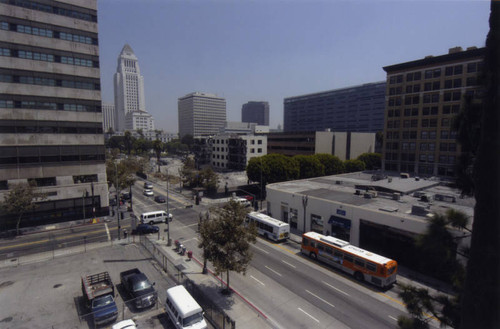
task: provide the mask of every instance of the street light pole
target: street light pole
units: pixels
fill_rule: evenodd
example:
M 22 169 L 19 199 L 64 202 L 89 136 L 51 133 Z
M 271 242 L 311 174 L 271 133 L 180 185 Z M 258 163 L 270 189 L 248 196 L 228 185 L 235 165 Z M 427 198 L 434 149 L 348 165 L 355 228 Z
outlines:
M 169 172 L 167 167 L 167 201 L 166 199 L 167 205 L 167 246 L 171 246 L 170 232 L 169 225 L 170 221 L 169 202 Z
M 116 211 L 118 227 L 118 240 L 120 240 L 120 224 L 119 205 L 119 196 L 118 179 L 118 175 L 117 164 L 118 163 L 114 162 L 115 168 L 115 180 L 116 206 Z
M 308 197 L 307 195 L 303 195 L 302 197 L 302 201 L 304 210 L 304 216 L 303 221 L 304 219 L 303 228 L 303 233 L 307 232 L 306 231 L 306 209 L 308 202 Z

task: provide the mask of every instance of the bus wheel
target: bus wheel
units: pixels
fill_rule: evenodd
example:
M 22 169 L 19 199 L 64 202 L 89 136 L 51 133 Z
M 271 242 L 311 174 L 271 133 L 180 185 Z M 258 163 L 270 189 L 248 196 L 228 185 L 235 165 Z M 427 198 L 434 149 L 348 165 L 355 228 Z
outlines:
M 317 259 L 317 255 L 313 252 L 310 252 L 310 255 L 309 255 L 311 259 L 317 260 L 315 259 Z
M 355 272 L 354 275 L 354 277 L 356 280 L 362 282 L 360 281 L 364 281 L 364 277 L 362 273 L 358 271 L 359 272 Z
M 152 225 L 155 223 L 152 221 L 150 221 L 149 224 Z

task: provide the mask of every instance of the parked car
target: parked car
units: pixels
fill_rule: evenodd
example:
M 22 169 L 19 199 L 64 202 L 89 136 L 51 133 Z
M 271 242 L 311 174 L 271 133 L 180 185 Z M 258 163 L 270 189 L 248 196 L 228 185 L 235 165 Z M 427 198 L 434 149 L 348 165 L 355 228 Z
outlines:
M 150 197 L 148 196 L 153 196 L 154 194 L 152 190 L 148 189 L 145 189 L 143 193 L 144 195 Z
M 117 323 L 112 326 L 112 329 L 137 329 L 137 327 L 134 321 L 130 319 L 126 320 L 124 320 Z
M 95 327 L 107 323 L 114 322 L 118 316 L 118 310 L 114 298 L 115 292 L 114 285 L 108 272 L 103 272 L 91 275 L 86 275 L 81 278 L 83 296 L 88 310 L 92 315 L 92 319 Z
M 158 203 L 165 203 L 166 201 L 166 199 L 162 196 L 155 196 L 154 201 Z
M 157 300 L 157 293 L 154 288 L 155 283 L 150 282 L 145 274 L 141 272 L 138 268 L 134 268 L 120 273 L 122 287 L 126 290 L 130 297 L 132 297 L 133 303 L 137 309 L 141 309 L 149 307 L 154 306 Z
M 152 190 L 153 188 L 153 187 L 152 183 L 146 182 L 144 184 L 144 189 L 148 189 Z
M 132 234 L 144 234 L 155 233 L 159 232 L 159 227 L 157 226 L 152 225 L 148 224 L 138 224 L 134 230 L 132 230 Z

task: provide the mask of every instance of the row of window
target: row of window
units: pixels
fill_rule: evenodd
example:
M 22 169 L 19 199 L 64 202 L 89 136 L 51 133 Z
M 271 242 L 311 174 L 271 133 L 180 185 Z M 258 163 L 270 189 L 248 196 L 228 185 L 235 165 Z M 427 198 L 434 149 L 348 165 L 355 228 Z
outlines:
M 302 244 L 305 246 L 309 245 L 314 248 L 315 247 L 319 249 L 319 253 L 325 253 L 332 256 L 333 260 L 341 264 L 346 261 L 368 270 L 372 272 L 376 272 L 377 268 L 376 264 L 361 258 L 356 257 L 351 254 L 340 251 L 322 243 L 311 241 L 307 238 L 303 238 Z
M 389 117 L 400 117 L 402 113 L 404 117 L 411 116 L 419 116 L 419 108 L 406 108 L 403 110 L 398 109 L 392 110 L 393 109 L 388 110 L 387 115 Z M 460 105 L 457 104 L 453 105 L 442 105 L 442 114 L 454 114 L 458 113 L 460 109 Z M 435 106 L 429 107 L 428 106 L 422 108 L 421 116 L 435 115 L 439 115 L 439 107 Z
M 72 122 L 50 121 L 28 121 L 0 120 L 0 133 L 25 133 L 30 134 L 37 133 L 60 134 L 102 134 L 103 132 L 102 126 L 100 123 L 86 122 Z
M 0 29 L 33 35 L 46 37 L 87 44 L 97 45 L 98 43 L 97 38 L 93 38 L 88 36 L 66 32 L 62 32 L 54 30 L 43 28 L 29 26 L 2 21 L 0 24 Z
M 457 148 L 457 143 L 439 143 L 439 152 L 456 152 Z M 416 142 L 401 142 L 401 151 L 405 151 L 409 150 L 412 151 L 416 150 Z M 421 151 L 435 151 L 435 143 L 419 143 Z M 386 150 L 399 150 L 399 142 L 386 142 Z
M 416 162 L 416 153 L 386 153 L 384 158 L 388 161 L 398 161 L 400 157 L 402 162 Z M 457 157 L 452 155 L 439 155 L 438 160 L 438 164 L 445 164 L 452 165 L 456 164 Z M 419 162 L 434 162 L 435 156 L 434 154 L 419 154 Z M 414 172 L 411 169 L 410 172 Z
M 49 110 L 74 111 L 81 112 L 101 112 L 101 105 L 93 105 L 81 103 L 80 104 L 79 100 L 74 100 L 74 103 L 65 103 L 72 100 L 61 100 L 60 102 L 54 101 L 47 101 L 47 102 L 36 100 L 38 101 L 23 101 L 4 99 L 0 99 L 0 108 L 17 108 L 26 109 Z
M 451 130 L 440 130 L 440 139 L 456 139 L 457 131 Z M 421 131 L 420 139 L 425 140 L 427 139 L 432 140 L 436 140 L 436 129 L 431 131 Z M 417 131 L 402 131 L 401 134 L 401 139 L 406 140 L 412 140 L 417 139 Z M 393 139 L 400 140 L 400 131 L 387 131 L 386 134 L 386 139 L 391 140 L 389 139 Z
M 445 80 L 443 89 L 460 88 L 463 86 L 461 77 L 457 79 L 453 79 Z M 424 91 L 433 91 L 442 89 L 440 80 L 433 82 L 429 82 L 424 84 Z M 413 85 L 406 85 L 406 94 L 417 93 L 421 91 L 421 84 L 417 84 Z M 467 77 L 465 86 L 469 87 L 476 86 L 478 82 L 476 77 Z M 398 95 L 402 94 L 402 87 L 389 88 L 389 95 Z
M 41 11 L 58 15 L 70 17 L 79 19 L 93 22 L 97 22 L 97 16 L 84 12 L 73 9 L 69 9 L 63 8 L 57 6 L 53 6 L 33 1 L 27 0 L 0 0 L 0 4 L 1 3 L 17 6 L 34 10 Z
M 387 128 L 390 129 L 394 128 L 399 129 L 402 121 L 402 128 L 418 128 L 418 118 L 413 120 L 402 120 L 404 121 L 396 120 L 387 120 Z M 438 118 L 432 119 L 421 119 L 420 123 L 420 127 L 425 128 L 429 127 L 434 128 L 438 127 Z M 443 127 L 450 127 L 453 119 L 447 118 L 442 118 L 440 126 Z
M 33 76 L 24 76 L 14 75 L 0 74 L 0 82 L 11 83 L 15 83 L 37 85 L 78 89 L 96 90 L 100 90 L 100 84 L 86 81 L 82 81 L 66 80 L 49 78 Z
M 461 100 L 462 95 L 461 91 L 457 91 L 443 92 L 443 102 L 457 101 Z M 439 103 L 440 93 L 433 93 L 431 94 L 424 94 L 422 98 L 423 104 L 435 103 Z M 407 95 L 404 99 L 404 105 L 416 105 L 420 104 L 420 95 Z M 402 106 L 402 101 L 401 97 L 394 97 L 389 99 L 388 106 Z M 470 90 L 466 92 L 466 96 L 473 96 L 476 91 Z
M 105 159 L 105 151 L 103 145 L 76 145 L 74 146 L 38 146 L 0 147 L 0 165 L 22 165 L 46 163 L 71 162 L 103 162 Z
M 463 74 L 464 68 L 464 64 L 457 64 L 459 65 L 446 66 L 444 70 L 444 76 L 450 76 Z M 434 69 L 429 69 L 424 71 L 424 79 L 430 79 L 437 78 L 441 77 L 442 72 L 442 68 L 436 68 Z M 483 67 L 483 62 L 475 62 L 466 64 L 466 73 L 474 73 L 482 71 Z M 412 72 L 406 74 L 406 82 L 417 81 L 421 80 L 422 76 L 422 72 Z M 404 74 L 400 74 L 393 76 L 389 77 L 389 84 L 396 84 L 403 83 Z

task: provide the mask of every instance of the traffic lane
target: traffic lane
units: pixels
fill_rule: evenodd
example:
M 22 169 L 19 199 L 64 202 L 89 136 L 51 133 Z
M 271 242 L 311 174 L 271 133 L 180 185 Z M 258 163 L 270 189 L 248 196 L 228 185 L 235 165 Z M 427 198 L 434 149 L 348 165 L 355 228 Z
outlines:
M 372 297 L 373 292 L 369 291 L 363 292 L 343 283 L 332 275 L 326 275 L 312 266 L 299 262 L 291 256 L 269 251 L 264 248 L 257 249 L 252 265 L 260 270 L 264 274 L 274 279 L 288 289 L 292 290 L 302 298 L 315 305 L 325 312 L 351 327 L 361 327 L 384 328 L 394 325 L 394 319 L 404 312 Z

